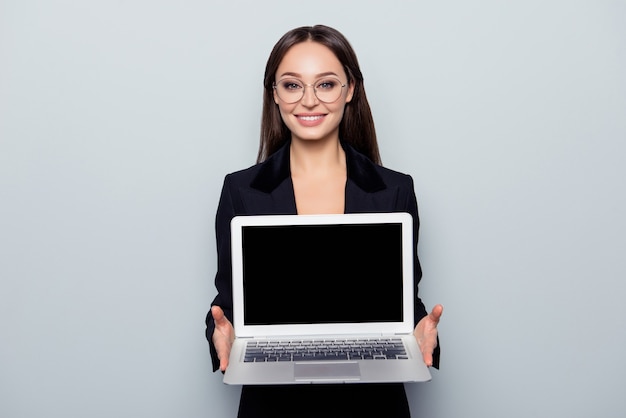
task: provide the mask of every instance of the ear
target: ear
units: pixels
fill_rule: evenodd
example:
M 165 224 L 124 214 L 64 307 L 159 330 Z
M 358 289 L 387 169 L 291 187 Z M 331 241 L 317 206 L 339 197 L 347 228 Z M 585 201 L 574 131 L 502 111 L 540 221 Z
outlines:
M 355 84 L 352 82 L 350 82 L 348 87 L 348 91 L 345 102 L 348 103 L 352 100 L 355 88 Z

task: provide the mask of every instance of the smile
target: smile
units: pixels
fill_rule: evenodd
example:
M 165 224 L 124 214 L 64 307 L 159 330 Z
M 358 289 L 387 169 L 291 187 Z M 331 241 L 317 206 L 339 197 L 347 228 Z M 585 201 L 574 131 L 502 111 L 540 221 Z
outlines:
M 296 120 L 298 121 L 299 125 L 303 127 L 312 128 L 323 124 L 326 116 L 325 114 L 303 114 L 299 115 L 296 115 Z
M 317 115 L 315 116 L 298 116 L 297 115 L 298 119 L 305 121 L 315 121 L 319 120 L 323 118 L 323 115 Z

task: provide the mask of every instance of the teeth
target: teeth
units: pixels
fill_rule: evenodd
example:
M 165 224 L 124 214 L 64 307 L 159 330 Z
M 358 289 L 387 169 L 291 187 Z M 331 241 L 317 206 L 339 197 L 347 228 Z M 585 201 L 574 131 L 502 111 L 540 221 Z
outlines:
M 321 119 L 322 116 L 300 116 L 299 118 L 306 121 L 313 121 Z

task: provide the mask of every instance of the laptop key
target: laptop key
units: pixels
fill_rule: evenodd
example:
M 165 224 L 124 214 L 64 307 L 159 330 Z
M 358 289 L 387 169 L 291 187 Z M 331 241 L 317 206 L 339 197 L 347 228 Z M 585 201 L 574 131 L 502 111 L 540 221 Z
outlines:
M 396 338 L 383 338 L 379 339 L 362 339 L 314 340 L 272 341 L 248 342 L 244 362 L 326 361 L 341 360 L 364 360 L 407 359 L 408 357 L 402 342 Z

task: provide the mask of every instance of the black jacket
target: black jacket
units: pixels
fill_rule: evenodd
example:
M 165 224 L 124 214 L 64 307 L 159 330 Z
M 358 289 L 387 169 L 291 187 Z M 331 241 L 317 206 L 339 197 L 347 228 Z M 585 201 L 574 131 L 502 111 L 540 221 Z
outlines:
M 221 306 L 227 318 L 232 321 L 231 252 L 230 247 L 230 220 L 237 215 L 282 214 L 297 214 L 292 181 L 290 175 L 290 148 L 288 142 L 264 162 L 226 176 L 221 195 L 216 218 L 216 230 L 218 257 L 218 269 L 215 280 L 218 294 L 211 304 Z M 345 213 L 374 212 L 409 212 L 413 217 L 414 223 L 415 315 L 415 323 L 428 314 L 418 295 L 418 286 L 422 273 L 417 253 L 419 223 L 417 203 L 412 178 L 408 175 L 393 171 L 375 164 L 347 144 L 342 144 L 346 155 L 347 171 L 347 181 L 345 195 Z M 206 320 L 206 337 L 209 342 L 214 371 L 219 368 L 219 362 L 212 340 L 214 322 L 209 310 Z M 438 367 L 439 357 L 438 346 L 433 357 L 434 367 Z

